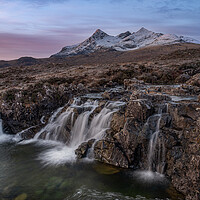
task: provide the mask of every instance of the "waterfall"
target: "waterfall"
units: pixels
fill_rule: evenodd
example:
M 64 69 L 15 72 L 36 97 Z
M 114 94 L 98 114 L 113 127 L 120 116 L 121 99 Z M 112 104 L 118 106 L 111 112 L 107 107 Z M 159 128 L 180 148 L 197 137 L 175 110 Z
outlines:
M 3 129 L 2 123 L 2 119 L 0 119 L 0 143 L 7 141 L 10 139 L 11 139 L 11 135 L 4 134 Z
M 64 140 L 64 134 L 65 126 L 69 118 L 72 113 L 72 108 L 69 108 L 56 119 L 55 118 L 58 113 L 63 109 L 59 108 L 59 112 L 58 109 L 52 116 L 49 120 L 48 124 L 40 131 L 35 135 L 34 139 L 43 139 L 47 140 L 62 141 Z
M 157 118 L 155 130 L 151 135 L 149 143 L 148 158 L 148 170 L 151 171 L 155 170 L 157 172 L 161 174 L 163 174 L 165 165 L 165 147 L 163 138 L 160 132 L 160 124 L 162 117 L 162 111 L 163 110 L 159 109 L 158 114 L 151 116 L 148 118 L 146 125 L 149 126 L 149 124 L 150 118 Z
M 0 119 L 0 141 L 4 136 L 2 125 L 2 119 Z
M 52 116 L 49 120 L 47 125 L 40 131 L 35 135 L 34 139 L 40 139 L 47 140 L 60 141 L 66 143 L 68 147 L 73 148 L 77 147 L 83 142 L 93 139 L 99 140 L 103 137 L 105 133 L 109 128 L 112 115 L 114 112 L 118 111 L 119 107 L 125 104 L 124 102 L 109 102 L 105 104 L 105 105 L 99 113 L 94 112 L 98 106 L 98 101 L 93 101 L 89 100 L 81 104 L 81 99 L 75 99 L 73 103 L 63 112 L 63 107 L 58 109 Z

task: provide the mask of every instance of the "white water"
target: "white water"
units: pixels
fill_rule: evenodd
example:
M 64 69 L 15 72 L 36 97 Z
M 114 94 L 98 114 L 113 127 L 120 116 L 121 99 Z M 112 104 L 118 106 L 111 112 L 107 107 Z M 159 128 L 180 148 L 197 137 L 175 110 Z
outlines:
M 197 101 L 198 99 L 198 97 L 196 96 L 176 96 L 172 95 L 170 96 L 172 100 L 173 101 L 177 102 L 180 101 Z
M 70 196 L 64 199 L 65 200 L 99 200 L 146 200 L 148 199 L 140 195 L 138 195 L 135 197 L 125 196 L 120 193 L 114 192 L 104 192 L 93 189 L 90 189 L 85 186 L 82 186 L 82 187 L 78 189 Z M 160 200 L 162 199 L 157 199 L 157 198 L 155 199 Z
M 6 142 L 7 141 L 11 139 L 13 137 L 10 135 L 4 134 L 2 124 L 2 119 L 0 119 L 0 143 Z
M 49 145 L 49 149 L 46 150 L 39 154 L 38 160 L 41 160 L 42 164 L 44 164 L 44 166 L 50 165 L 57 166 L 63 165 L 66 163 L 71 163 L 75 162 L 76 159 L 75 150 L 74 148 L 70 148 L 65 145 L 61 143 L 57 143 L 53 144 L 53 142 L 50 147 Z M 45 145 L 46 147 L 51 143 L 47 142 L 49 143 L 40 143 L 37 145 Z
M 48 142 L 54 141 L 52 148 L 48 149 L 39 156 L 39 157 L 45 165 L 51 164 L 54 165 L 59 165 L 69 161 L 72 162 L 75 160 L 75 149 L 82 143 L 91 139 L 96 139 L 96 141 L 102 138 L 110 127 L 110 123 L 112 116 L 114 112 L 118 111 L 119 107 L 124 105 L 124 102 L 112 102 L 105 104 L 104 108 L 98 113 L 94 114 L 95 109 L 99 106 L 97 101 L 88 101 L 82 104 L 80 103 L 80 99 L 75 99 L 73 103 L 65 110 L 67 111 L 62 112 L 64 108 L 61 108 L 56 111 L 49 120 L 48 124 L 40 131 L 34 137 L 30 142 L 39 141 L 38 145 L 47 145 Z M 90 156 L 92 155 L 91 148 L 90 150 Z M 41 138 L 43 142 L 41 142 Z M 54 143 L 58 143 L 57 145 Z
M 67 139 L 69 140 L 68 145 L 70 147 L 76 147 L 82 143 L 82 142 L 87 141 L 91 139 L 101 139 L 105 132 L 110 126 L 110 122 L 112 114 L 117 111 L 120 106 L 125 104 L 122 102 L 115 102 L 106 104 L 105 106 L 98 114 L 94 115 L 92 119 L 90 119 L 92 114 L 98 106 L 98 101 L 88 101 L 83 104 L 79 105 L 77 104 L 81 103 L 76 99 L 71 106 L 68 107 L 66 111 L 61 114 L 56 118 L 55 118 L 58 114 L 64 108 L 58 110 L 54 113 L 50 119 L 48 124 L 39 132 L 35 135 L 34 139 L 39 139 L 59 141 L 66 142 Z M 70 128 L 70 138 L 66 138 L 64 138 L 68 136 L 65 135 L 66 125 Z M 80 113 L 74 121 L 74 115 L 77 115 L 77 112 L 81 112 Z
M 144 171 L 140 170 L 136 171 L 135 171 L 131 174 L 135 180 L 137 180 L 141 182 L 144 182 L 145 184 L 150 183 L 148 184 L 158 183 L 159 183 L 159 182 L 164 184 L 167 181 L 164 175 L 156 172 L 153 172 L 149 170 Z
M 156 128 L 154 132 L 151 136 L 149 143 L 148 160 L 148 169 L 150 172 L 154 170 L 157 170 L 155 171 L 163 175 L 165 164 L 165 147 L 164 142 L 162 137 L 158 137 L 160 136 L 160 123 L 162 116 L 162 112 L 163 111 L 159 110 L 159 112 L 160 113 L 150 117 L 155 117 L 159 118 L 157 119 Z M 149 120 L 150 118 L 147 121 L 147 126 L 149 122 Z M 152 166 L 155 165 L 157 166 Z

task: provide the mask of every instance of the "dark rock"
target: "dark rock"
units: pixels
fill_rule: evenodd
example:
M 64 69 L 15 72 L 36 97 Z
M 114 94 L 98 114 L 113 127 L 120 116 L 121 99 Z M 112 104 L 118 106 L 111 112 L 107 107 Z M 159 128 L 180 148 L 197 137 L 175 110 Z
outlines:
M 172 117 L 172 123 L 174 128 L 180 130 L 184 130 L 185 128 L 189 128 L 195 125 L 195 122 L 199 116 L 199 103 L 174 103 L 176 104 L 172 103 L 172 105 L 170 102 L 169 107 L 169 113 Z
M 117 36 L 121 38 L 123 39 L 128 36 L 132 34 L 128 31 L 123 33 L 122 33 Z
M 178 89 L 175 87 L 169 87 L 166 90 L 162 87 L 156 87 L 153 89 L 144 90 L 136 89 L 133 93 L 127 105 L 125 113 L 123 112 L 114 114 L 111 123 L 111 130 L 107 132 L 107 138 L 98 142 L 95 146 L 95 153 L 96 159 L 109 164 L 122 167 L 127 166 L 136 169 L 147 169 L 147 156 L 150 136 L 155 132 L 159 117 L 158 112 L 162 111 L 160 122 L 160 130 L 159 139 L 164 142 L 164 152 L 166 157 L 165 162 L 165 169 L 164 173 L 168 175 L 172 181 L 173 186 L 179 191 L 186 196 L 186 199 L 199 199 L 199 185 L 200 151 L 199 153 L 200 145 L 199 133 L 200 127 L 200 104 L 197 102 L 191 102 L 183 101 L 174 103 L 168 95 L 164 95 L 160 92 L 166 91 L 170 94 L 175 94 L 175 91 L 179 91 L 182 94 L 187 94 L 196 93 L 193 86 L 184 85 Z M 156 150 L 157 152 L 159 150 L 157 145 Z M 154 159 L 153 164 L 156 164 Z
M 172 117 L 172 129 L 167 129 L 163 130 L 165 134 L 166 145 L 166 159 L 167 167 L 166 174 L 171 178 L 173 186 L 179 191 L 183 193 L 186 197 L 186 199 L 191 200 L 195 199 L 198 200 L 200 192 L 199 190 L 200 178 L 199 174 L 200 164 L 200 151 L 199 153 L 200 145 L 199 133 L 200 127 L 200 103 L 183 103 L 181 104 L 175 104 L 169 106 L 169 112 Z
M 85 142 L 80 145 L 79 146 L 75 151 L 75 155 L 76 154 L 78 159 L 85 158 L 87 155 L 89 149 L 92 148 L 93 145 L 95 141 L 95 139 L 92 139 L 87 142 Z
M 112 133 L 116 133 L 121 131 L 124 127 L 125 121 L 125 111 L 120 110 L 120 111 L 114 113 L 112 117 L 111 123 L 110 127 L 111 126 Z
M 127 106 L 126 113 L 126 118 L 132 118 L 130 117 L 137 119 L 138 119 L 138 121 L 142 122 L 146 122 L 147 118 L 152 114 L 152 107 L 151 102 L 150 102 L 145 99 L 137 99 L 133 100 L 132 96 L 131 99 L 129 102 Z
M 94 155 L 95 159 L 101 162 L 102 162 L 116 166 L 124 168 L 128 168 L 129 166 L 128 161 L 126 157 L 119 147 L 117 145 L 113 140 L 103 139 L 104 140 L 97 141 L 97 142 L 94 147 Z
M 184 83 L 190 79 L 190 75 L 186 74 L 182 74 L 178 76 L 175 81 L 178 83 Z

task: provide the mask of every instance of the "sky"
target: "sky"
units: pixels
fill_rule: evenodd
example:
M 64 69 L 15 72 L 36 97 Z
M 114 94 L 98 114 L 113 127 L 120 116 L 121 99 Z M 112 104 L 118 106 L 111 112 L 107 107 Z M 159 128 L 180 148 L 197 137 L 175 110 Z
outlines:
M 65 46 L 80 43 L 91 35 L 99 28 L 108 34 L 113 35 L 117 35 L 122 32 L 129 31 L 133 32 L 143 27 L 155 32 L 170 33 L 187 36 L 200 40 L 200 0 L 0 0 L 0 60 L 6 60 L 15 59 L 24 56 L 30 56 L 38 58 L 43 57 L 47 57 L 59 51 Z

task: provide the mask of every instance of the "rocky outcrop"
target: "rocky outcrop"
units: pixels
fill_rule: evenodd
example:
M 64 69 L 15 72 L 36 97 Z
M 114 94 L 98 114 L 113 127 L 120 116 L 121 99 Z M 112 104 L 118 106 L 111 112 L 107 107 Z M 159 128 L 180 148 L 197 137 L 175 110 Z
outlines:
M 200 104 L 197 95 L 200 87 L 185 84 L 176 86 L 153 86 L 145 84 L 141 81 L 134 79 L 132 80 L 125 80 L 125 88 L 127 88 L 127 105 L 123 107 L 113 114 L 109 130 L 104 138 L 98 141 L 93 144 L 93 155 L 96 160 L 119 167 L 137 169 L 149 169 L 149 143 L 153 134 L 156 132 L 159 126 L 158 142 L 154 150 L 156 155 L 152 158 L 151 165 L 151 170 L 156 171 L 161 171 L 170 178 L 174 187 L 180 192 L 185 195 L 186 199 L 199 199 L 199 186 L 200 180 L 199 176 L 200 160 L 200 139 L 199 135 L 200 127 Z M 90 142 L 84 142 L 76 151 L 78 158 L 82 158 L 86 156 L 91 148 Z M 115 94 L 107 91 L 102 95 L 105 100 L 114 98 Z M 95 112 L 100 112 L 102 106 L 99 106 Z M 128 97 L 131 90 L 132 95 Z M 103 105 L 106 103 L 102 101 Z
M 72 87 L 72 85 L 68 86 L 61 84 L 62 85 L 46 84 L 48 83 L 42 84 L 38 83 L 38 84 L 29 86 L 28 88 L 23 90 L 11 89 L 2 94 L 3 96 L 0 101 L 1 118 L 2 118 L 4 122 L 3 124 L 3 128 L 5 132 L 11 134 L 15 134 L 21 131 L 29 128 L 34 126 L 38 127 L 37 131 L 42 128 L 48 121 L 48 119 L 52 114 L 55 110 L 64 105 L 66 105 L 69 100 L 72 100 L 73 95 L 78 93 L 80 94 L 86 90 L 83 86 Z M 26 138 L 31 138 L 35 133 L 29 134 L 28 132 Z
M 110 164 L 122 167 L 130 167 L 136 169 L 140 168 L 145 169 L 147 164 L 147 159 L 148 145 L 150 136 L 147 129 L 151 129 L 152 133 L 155 129 L 157 118 L 156 116 L 151 118 L 151 127 L 147 127 L 146 123 L 149 117 L 157 113 L 161 105 L 158 103 L 164 102 L 170 99 L 167 95 L 150 95 L 136 91 L 132 93 L 132 94 L 125 109 L 122 109 L 117 112 L 113 114 L 113 117 L 111 121 L 111 127 L 107 134 L 106 138 L 96 143 L 94 149 L 96 159 Z M 161 121 L 163 127 L 168 126 L 167 122 L 168 118 L 164 116 Z M 119 160 L 119 154 L 122 157 Z M 124 164 L 126 159 L 126 165 Z M 166 111 L 165 105 L 164 107 Z
M 167 167 L 166 174 L 171 178 L 172 182 L 176 189 L 186 195 L 186 199 L 200 199 L 200 189 L 199 191 L 200 180 L 199 172 L 200 166 L 200 134 L 200 103 L 183 103 L 181 104 L 169 104 L 169 112 L 172 117 L 172 125 L 171 129 L 165 130 L 166 142 L 167 150 L 166 155 L 166 159 Z
M 78 159 L 85 158 L 87 156 L 88 152 L 92 147 L 95 141 L 95 139 L 92 139 L 87 142 L 85 142 L 80 145 L 79 146 L 75 151 L 75 155 L 76 154 Z
M 170 97 L 170 91 L 172 91 L 172 96 L 174 91 L 184 89 L 179 94 L 191 94 L 191 88 L 184 86 L 177 89 L 174 87 L 168 87 L 163 86 L 159 88 L 154 86 L 146 88 L 141 82 L 133 81 L 129 81 L 131 88 L 135 88 L 132 94 L 124 112 L 121 111 L 114 114 L 111 123 L 111 128 L 107 133 L 107 137 L 104 139 L 97 142 L 94 147 L 95 157 L 98 160 L 113 165 L 126 168 L 129 167 L 136 169 L 147 169 L 148 161 L 149 142 L 151 135 L 155 132 L 158 121 L 158 114 L 162 109 L 162 114 L 159 125 L 160 128 L 159 133 L 160 140 L 163 141 L 165 162 L 163 166 L 164 172 L 172 181 L 173 186 L 180 192 L 185 195 L 186 199 L 200 199 L 200 193 L 199 189 L 200 179 L 199 175 L 200 163 L 200 135 L 200 103 L 192 99 L 191 101 L 187 100 L 173 101 Z M 158 160 L 153 160 L 153 165 L 152 169 L 156 171 L 157 167 L 156 167 Z M 162 91 L 168 91 L 168 95 L 162 93 Z M 155 151 L 159 152 L 159 147 L 157 146 Z
M 106 138 L 97 142 L 94 147 L 94 156 L 96 160 L 109 164 L 119 167 L 126 168 L 130 167 L 129 166 L 128 161 L 125 154 L 124 153 L 120 148 L 120 146 L 111 138 Z

